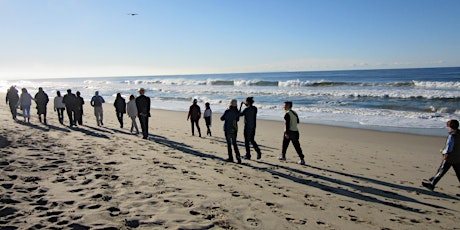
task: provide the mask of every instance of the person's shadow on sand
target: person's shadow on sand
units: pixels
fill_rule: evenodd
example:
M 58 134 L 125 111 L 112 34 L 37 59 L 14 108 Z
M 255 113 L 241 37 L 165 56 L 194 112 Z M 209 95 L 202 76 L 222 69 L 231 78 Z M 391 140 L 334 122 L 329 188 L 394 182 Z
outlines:
M 4 148 L 10 145 L 11 143 L 11 142 L 7 140 L 4 136 L 0 135 L 0 148 Z

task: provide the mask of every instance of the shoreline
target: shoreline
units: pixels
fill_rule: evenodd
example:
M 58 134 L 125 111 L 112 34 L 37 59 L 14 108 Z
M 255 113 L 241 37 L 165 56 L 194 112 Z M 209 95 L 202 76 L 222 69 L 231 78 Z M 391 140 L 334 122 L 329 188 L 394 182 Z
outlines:
M 120 229 L 386 229 L 447 229 L 457 225 L 460 212 L 458 192 L 459 185 L 453 169 L 445 175 L 433 193 L 421 186 L 421 181 L 435 174 L 441 157 L 437 150 L 445 144 L 445 137 L 428 136 L 299 123 L 300 139 L 307 166 L 296 164 L 298 158 L 292 145 L 288 149 L 286 161 L 278 161 L 282 143 L 283 121 L 258 120 L 255 138 L 262 151 L 262 160 L 243 160 L 242 164 L 226 163 L 227 149 L 219 113 L 213 113 L 212 136 L 192 136 L 186 112 L 152 109 L 149 124 L 149 140 L 143 140 L 141 135 L 129 135 L 130 124 L 126 115 L 124 128 L 120 128 L 112 104 L 104 104 L 104 126 L 97 127 L 90 103 L 84 103 L 84 125 L 69 129 L 66 113 L 63 125 L 59 124 L 51 103 L 48 104 L 48 125 L 39 124 L 34 105 L 31 109 L 31 123 L 13 122 L 6 103 L 0 103 L 0 181 L 2 226 L 19 228 Z M 239 123 L 238 143 L 241 154 L 245 154 L 243 139 L 243 119 Z M 200 119 L 201 133 L 206 134 L 204 120 Z

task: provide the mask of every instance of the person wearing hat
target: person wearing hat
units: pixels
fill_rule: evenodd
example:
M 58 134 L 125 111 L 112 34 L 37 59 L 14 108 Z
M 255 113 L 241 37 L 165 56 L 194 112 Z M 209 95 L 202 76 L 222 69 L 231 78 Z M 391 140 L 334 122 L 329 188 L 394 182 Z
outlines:
M 261 159 L 261 152 L 258 145 L 255 140 L 256 123 L 257 111 L 257 107 L 253 106 L 254 101 L 252 97 L 247 97 L 245 102 L 241 102 L 241 103 L 239 111 L 240 112 L 240 116 L 244 116 L 244 134 L 246 154 L 244 158 L 250 160 L 251 158 L 250 149 L 250 145 L 251 143 L 253 147 L 257 154 L 257 159 Z M 244 103 L 246 107 L 241 113 L 241 108 Z
M 148 139 L 148 129 L 149 125 L 148 124 L 148 120 L 151 115 L 150 114 L 150 106 L 151 102 L 150 97 L 145 96 L 145 89 L 141 87 L 138 91 L 140 95 L 135 99 L 136 101 L 136 106 L 138 111 L 138 115 L 140 123 L 143 136 L 143 139 Z
M 299 140 L 299 133 L 297 125 L 299 122 L 299 118 L 296 112 L 292 110 L 292 102 L 287 100 L 284 104 L 285 116 L 284 115 L 285 125 L 285 130 L 283 139 L 282 150 L 282 154 L 279 158 L 279 160 L 286 160 L 286 154 L 289 143 L 292 141 L 292 142 L 297 153 L 300 159 L 299 164 L 304 165 L 305 165 L 304 156 L 302 152 L 302 151 Z
M 238 163 L 240 164 L 241 162 L 240 151 L 239 153 L 237 142 L 237 136 L 238 128 L 237 123 L 239 120 L 240 115 L 237 106 L 237 101 L 236 99 L 232 99 L 229 107 L 223 114 L 220 119 L 225 122 L 224 123 L 224 129 L 227 145 L 228 154 L 228 158 L 227 161 L 229 162 L 233 162 L 232 145 L 235 152 L 236 158 Z
M 197 99 L 193 99 L 193 103 L 192 104 L 189 108 L 187 119 L 188 121 L 190 118 L 191 124 L 192 136 L 194 136 L 194 125 L 196 125 L 199 135 L 200 138 L 201 136 L 201 131 L 199 125 L 199 120 L 201 117 L 201 110 L 199 106 L 197 104 L 198 100 Z

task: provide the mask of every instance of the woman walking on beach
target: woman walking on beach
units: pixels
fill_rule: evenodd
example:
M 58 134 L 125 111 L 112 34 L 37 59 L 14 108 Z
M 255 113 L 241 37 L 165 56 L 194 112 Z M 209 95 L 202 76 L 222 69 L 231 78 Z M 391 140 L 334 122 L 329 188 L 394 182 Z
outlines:
M 120 93 L 117 93 L 116 98 L 114 104 L 115 109 L 116 111 L 116 115 L 118 120 L 120 124 L 120 128 L 123 128 L 123 114 L 127 113 L 126 112 L 126 104 L 125 100 L 121 95 Z
M 212 111 L 210 107 L 210 103 L 208 102 L 206 103 L 205 104 L 205 109 L 203 117 L 204 117 L 207 129 L 207 135 L 212 136 L 210 128 L 212 124 Z
M 37 107 L 37 113 L 39 117 L 39 121 L 42 122 L 42 114 L 43 116 L 43 120 L 44 124 L 47 124 L 46 116 L 47 112 L 47 105 L 49 101 L 49 99 L 48 95 L 44 92 L 42 87 L 39 87 L 38 91 L 35 95 L 34 97 Z
M 28 92 L 26 88 L 22 88 L 22 92 L 19 99 L 18 104 L 20 108 L 23 112 L 24 121 L 25 123 L 27 118 L 27 122 L 30 122 L 30 109 L 33 98 L 32 97 Z
M 241 162 L 240 152 L 239 152 L 237 144 L 237 136 L 238 128 L 237 123 L 239 120 L 240 115 L 237 106 L 237 101 L 236 99 L 232 99 L 229 107 L 220 118 L 224 123 L 224 129 L 227 145 L 228 154 L 228 158 L 227 161 L 229 162 L 233 162 L 232 145 L 235 152 L 236 158 L 238 163 L 240 164 Z
M 284 118 L 285 122 L 285 130 L 283 138 L 282 150 L 282 154 L 279 158 L 279 160 L 286 160 L 286 154 L 289 143 L 292 141 L 292 142 L 297 153 L 300 159 L 299 164 L 304 165 L 305 165 L 304 156 L 302 152 L 302 151 L 299 140 L 299 133 L 297 125 L 299 122 L 299 118 L 296 112 L 292 110 L 292 102 L 290 101 L 286 101 L 284 106 L 285 114 Z
M 445 147 L 440 150 L 443 156 L 443 159 L 436 174 L 427 181 L 423 181 L 422 184 L 425 187 L 431 190 L 434 190 L 435 186 L 452 166 L 460 183 L 460 135 L 459 124 L 458 120 L 449 120 L 446 125 L 449 129 L 449 135 L 448 135 Z
M 201 131 L 199 125 L 199 120 L 201 116 L 201 110 L 199 106 L 197 104 L 197 99 L 194 99 L 192 104 L 189 108 L 187 119 L 188 121 L 190 118 L 191 124 L 192 137 L 193 135 L 194 137 L 194 125 L 196 125 L 199 135 L 200 138 L 201 136 Z
M 131 119 L 131 124 L 130 132 L 132 135 L 133 131 L 133 127 L 136 131 L 135 134 L 137 135 L 139 134 L 139 130 L 137 125 L 136 118 L 138 114 L 138 112 L 134 95 L 130 95 L 129 100 L 126 107 L 127 113 L 127 114 Z
M 65 104 L 63 102 L 63 97 L 61 95 L 60 91 L 57 91 L 57 95 L 54 99 L 54 111 L 56 111 L 58 115 L 58 117 L 60 124 L 63 124 L 64 120 L 64 113 L 63 115 L 65 108 Z
M 12 86 L 8 89 L 6 97 L 6 103 L 8 103 L 10 108 L 10 111 L 14 120 L 17 121 L 17 108 L 19 99 L 18 90 L 14 87 L 16 86 Z

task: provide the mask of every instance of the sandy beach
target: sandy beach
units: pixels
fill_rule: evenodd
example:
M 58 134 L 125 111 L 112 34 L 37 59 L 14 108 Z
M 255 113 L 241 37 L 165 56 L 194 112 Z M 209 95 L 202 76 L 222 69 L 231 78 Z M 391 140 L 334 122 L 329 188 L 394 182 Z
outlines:
M 262 160 L 243 160 L 243 164 L 227 163 L 226 145 L 219 114 L 213 114 L 212 136 L 192 136 L 186 113 L 158 110 L 151 110 L 149 141 L 129 133 L 130 121 L 125 115 L 125 127 L 120 129 L 112 104 L 104 104 L 104 127 L 97 127 L 91 106 L 86 101 L 82 126 L 69 129 L 67 114 L 64 119 L 65 125 L 59 124 L 56 112 L 52 108 L 52 101 L 48 106 L 48 125 L 39 124 L 34 103 L 31 110 L 31 123 L 13 122 L 8 107 L 4 102 L 0 104 L 0 228 L 5 229 L 260 229 L 459 229 L 460 211 L 460 185 L 452 169 L 439 183 L 435 191 L 430 191 L 421 186 L 421 182 L 434 174 L 441 160 L 439 150 L 445 143 L 445 137 L 415 135 L 306 124 L 300 124 L 300 138 L 307 166 L 297 165 L 298 158 L 292 145 L 288 148 L 287 161 L 282 162 L 277 159 L 281 152 L 283 122 L 258 120 L 256 139 L 262 150 Z M 241 119 L 239 135 L 240 151 L 244 156 L 243 124 Z M 201 133 L 206 134 L 204 120 L 200 119 Z

